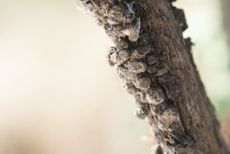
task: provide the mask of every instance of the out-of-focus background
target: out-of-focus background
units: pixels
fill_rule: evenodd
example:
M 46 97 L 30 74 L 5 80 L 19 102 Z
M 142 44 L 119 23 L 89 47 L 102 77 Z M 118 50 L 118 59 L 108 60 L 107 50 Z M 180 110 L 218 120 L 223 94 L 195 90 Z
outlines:
M 73 0 L 0 0 L 0 154 L 132 154 L 149 153 L 152 144 L 148 139 L 148 128 L 146 122 L 136 119 L 133 115 L 136 108 L 133 98 L 126 93 L 117 77 L 114 69 L 109 66 L 105 58 L 106 52 L 111 43 L 105 34 L 102 28 L 98 26 L 92 17 L 78 10 Z M 228 33 L 230 28 L 228 21 L 228 10 L 224 1 L 229 0 L 178 0 L 176 5 L 184 9 L 188 20 L 189 28 L 185 33 L 186 36 L 191 36 L 194 43 L 193 54 L 208 94 L 214 105 L 219 118 L 224 124 L 224 128 L 228 131 L 228 114 L 230 110 L 230 51 L 228 45 Z

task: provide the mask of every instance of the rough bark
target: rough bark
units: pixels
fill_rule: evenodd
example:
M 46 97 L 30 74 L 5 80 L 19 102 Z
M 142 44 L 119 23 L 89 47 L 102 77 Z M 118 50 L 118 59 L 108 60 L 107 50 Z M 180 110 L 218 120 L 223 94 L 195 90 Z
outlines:
M 115 46 L 111 48 L 108 54 L 108 59 L 110 64 L 117 67 L 118 76 L 122 79 L 125 88 L 136 98 L 136 102 L 139 108 L 137 112 L 137 116 L 147 120 L 149 124 L 156 143 L 154 147 L 156 153 L 169 153 L 220 154 L 227 153 L 227 150 L 219 132 L 219 124 L 215 116 L 213 108 L 207 96 L 193 61 L 190 50 L 192 45 L 189 38 L 184 39 L 182 33 L 187 27 L 184 15 L 183 10 L 175 8 L 172 4 L 172 0 L 81 0 L 85 6 L 94 14 L 100 25 L 102 25 L 107 33 L 114 42 Z

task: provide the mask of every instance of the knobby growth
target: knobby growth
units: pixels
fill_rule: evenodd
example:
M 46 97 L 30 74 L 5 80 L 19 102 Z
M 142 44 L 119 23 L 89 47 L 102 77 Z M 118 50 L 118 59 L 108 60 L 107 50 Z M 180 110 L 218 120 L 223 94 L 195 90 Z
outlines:
M 208 115 L 213 118 L 204 124 L 211 125 L 198 132 L 192 130 L 197 129 L 202 122 L 200 106 L 196 105 L 198 98 L 193 100 L 194 90 L 204 95 L 202 99 L 209 103 L 201 83 L 197 74 L 195 66 L 192 61 L 190 52 L 192 43 L 190 38 L 183 39 L 181 32 L 188 28 L 183 10 L 177 8 L 172 5 L 172 0 L 149 0 L 144 1 L 124 0 L 81 0 L 85 7 L 94 14 L 99 24 L 104 27 L 106 33 L 110 36 L 113 41 L 115 46 L 110 49 L 108 53 L 108 60 L 110 65 L 116 67 L 118 75 L 121 79 L 127 91 L 135 97 L 138 108 L 136 113 L 139 118 L 147 120 L 152 130 L 154 139 L 156 140 L 155 151 L 157 153 L 201 153 L 208 150 L 202 150 L 197 144 L 204 143 L 204 139 L 211 134 L 215 133 L 215 137 L 217 141 L 212 141 L 219 144 L 216 146 L 223 144 L 218 134 L 218 124 L 213 114 L 213 110 L 210 104 L 204 109 L 208 108 Z M 201 135 L 203 130 L 213 128 L 212 132 Z M 192 84 L 193 80 L 198 80 L 196 85 Z M 198 142 L 198 135 L 202 136 Z M 194 89 L 188 89 L 193 85 Z M 186 76 L 191 77 L 185 80 Z M 192 117 L 194 113 L 198 115 Z M 184 81 L 189 79 L 189 82 Z M 186 115 L 186 112 L 191 112 Z

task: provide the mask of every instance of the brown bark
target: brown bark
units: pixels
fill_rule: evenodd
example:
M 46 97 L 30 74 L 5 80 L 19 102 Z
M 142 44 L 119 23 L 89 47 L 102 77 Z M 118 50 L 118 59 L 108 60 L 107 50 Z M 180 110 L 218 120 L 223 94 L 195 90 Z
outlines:
M 181 32 L 187 28 L 184 16 L 183 11 L 172 6 L 171 0 L 138 0 L 134 1 L 130 0 L 81 0 L 88 9 L 93 12 L 99 23 L 104 27 L 106 32 L 112 39 L 115 45 L 109 52 L 108 57 L 110 64 L 116 66 L 118 73 L 129 93 L 135 96 L 137 104 L 139 108 L 137 115 L 141 118 L 147 119 L 150 125 L 154 139 L 156 140 L 155 153 L 170 153 L 221 154 L 228 152 L 223 142 L 219 132 L 219 125 L 214 113 L 214 110 L 207 96 L 195 66 L 190 52 L 191 44 L 190 39 L 184 39 Z

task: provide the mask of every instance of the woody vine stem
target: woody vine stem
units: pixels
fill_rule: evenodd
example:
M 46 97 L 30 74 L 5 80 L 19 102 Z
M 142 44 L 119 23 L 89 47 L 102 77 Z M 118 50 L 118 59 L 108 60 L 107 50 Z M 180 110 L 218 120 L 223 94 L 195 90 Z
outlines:
M 190 51 L 192 43 L 190 38 L 184 39 L 182 33 L 187 27 L 185 16 L 183 10 L 174 7 L 171 0 L 80 0 L 83 4 L 96 18 L 99 24 L 104 27 L 105 31 L 114 42 L 114 47 L 111 48 L 108 54 L 108 60 L 111 66 L 115 66 L 118 74 L 128 92 L 134 96 L 138 107 L 137 116 L 142 119 L 146 119 L 148 122 L 152 131 L 153 137 L 156 142 L 154 148 L 154 153 L 226 153 L 227 151 L 220 135 L 218 122 L 215 117 L 213 109 L 206 94 L 198 73 L 192 59 Z

